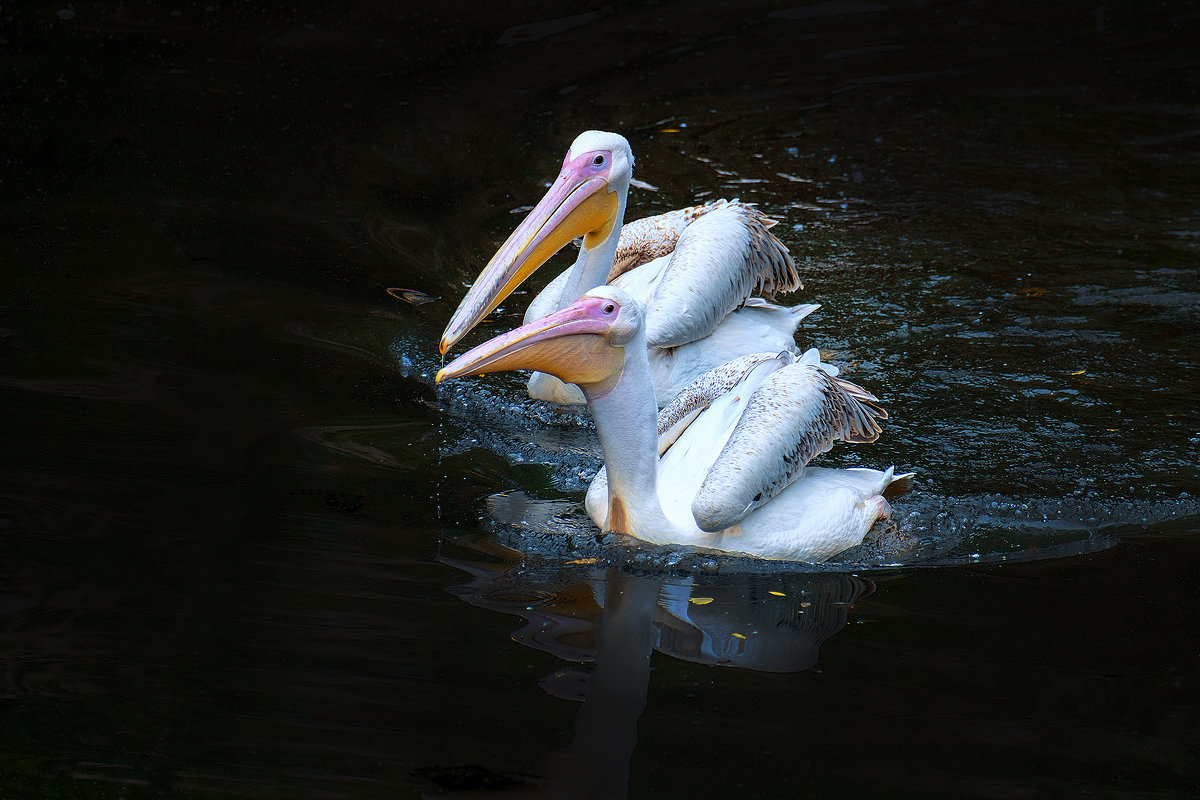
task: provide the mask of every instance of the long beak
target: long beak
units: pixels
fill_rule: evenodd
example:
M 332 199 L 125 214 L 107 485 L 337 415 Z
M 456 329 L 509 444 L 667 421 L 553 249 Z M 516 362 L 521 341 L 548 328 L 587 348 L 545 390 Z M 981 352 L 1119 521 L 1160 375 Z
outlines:
M 619 376 L 624 363 L 624 349 L 609 344 L 607 336 L 612 316 L 610 301 L 603 298 L 586 297 L 558 311 L 494 338 L 472 349 L 441 369 L 436 375 L 435 382 L 468 375 L 523 369 L 542 371 L 558 377 L 565 382 L 583 385 L 607 385 Z
M 581 163 L 567 162 L 549 191 L 512 234 L 483 270 L 454 313 L 440 340 L 439 351 L 444 354 L 542 264 L 576 237 L 585 236 L 585 246 L 593 246 L 608 236 L 616 221 L 618 198 L 605 178 L 584 176 Z

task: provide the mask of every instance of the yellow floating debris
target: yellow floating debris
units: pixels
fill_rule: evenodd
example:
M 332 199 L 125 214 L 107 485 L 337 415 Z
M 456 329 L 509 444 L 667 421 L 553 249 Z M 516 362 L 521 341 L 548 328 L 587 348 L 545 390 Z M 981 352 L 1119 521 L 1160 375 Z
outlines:
M 597 563 L 597 558 L 582 558 L 580 559 L 572 560 L 564 563 L 568 565 L 591 565 Z
M 786 597 L 787 595 L 785 593 L 772 590 L 769 590 L 769 594 L 776 596 L 782 597 Z
M 693 597 L 689 598 L 689 602 L 693 604 L 700 605 L 705 605 L 713 602 L 713 598 L 709 597 Z

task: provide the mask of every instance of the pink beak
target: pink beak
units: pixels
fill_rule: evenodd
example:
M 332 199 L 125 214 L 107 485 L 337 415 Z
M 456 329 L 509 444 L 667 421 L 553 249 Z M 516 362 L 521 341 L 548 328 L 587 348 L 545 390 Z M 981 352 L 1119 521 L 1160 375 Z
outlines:
M 624 355 L 623 348 L 608 344 L 608 333 L 621 308 L 608 298 L 586 296 L 567 307 L 494 338 L 474 348 L 456 359 L 437 373 L 435 383 L 466 375 L 522 369 L 542 371 L 556 376 L 565 382 L 583 385 L 604 382 L 621 371 Z
M 452 316 L 439 342 L 439 350 L 444 354 L 541 265 L 576 237 L 598 234 L 607 236 L 615 222 L 618 205 L 617 194 L 610 189 L 608 180 L 587 170 L 587 155 L 566 162 L 548 192 L 496 253 L 474 283 Z

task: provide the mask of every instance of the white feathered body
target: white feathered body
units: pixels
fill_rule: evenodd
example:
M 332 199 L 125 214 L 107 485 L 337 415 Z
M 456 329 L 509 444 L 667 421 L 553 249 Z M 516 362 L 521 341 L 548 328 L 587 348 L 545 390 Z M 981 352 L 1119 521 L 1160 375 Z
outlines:
M 650 541 L 701 547 L 774 559 L 821 561 L 860 543 L 874 524 L 889 513 L 889 505 L 881 494 L 892 483 L 910 475 L 895 476 L 893 469 L 833 469 L 805 466 L 810 458 L 830 448 L 835 440 L 868 441 L 879 433 L 874 419 L 883 416 L 864 389 L 836 378 L 837 369 L 820 361 L 816 350 L 810 350 L 797 360 L 787 353 L 747 355 L 699 378 L 658 416 L 660 458 L 657 467 L 657 498 L 669 525 L 656 540 L 654 531 L 639 531 L 639 536 Z M 589 488 L 585 507 L 595 523 L 604 529 L 609 505 L 607 473 L 602 468 Z

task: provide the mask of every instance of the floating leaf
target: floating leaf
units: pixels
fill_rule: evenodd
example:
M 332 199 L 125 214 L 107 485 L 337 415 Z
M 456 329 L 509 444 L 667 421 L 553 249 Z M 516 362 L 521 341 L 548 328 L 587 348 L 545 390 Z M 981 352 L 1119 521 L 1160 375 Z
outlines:
M 439 297 L 414 289 L 396 288 L 388 288 L 387 291 L 389 295 L 414 305 L 419 305 L 437 300 Z
M 734 632 L 730 634 L 736 638 L 745 640 L 747 637 L 744 635 L 736 632 Z
M 782 597 L 786 597 L 785 593 L 772 590 L 769 590 L 769 594 L 776 596 Z
M 1081 374 L 1086 374 L 1087 370 L 1080 370 L 1073 372 L 1069 373 L 1069 375 L 1074 376 L 1083 375 Z
M 597 563 L 597 558 L 582 558 L 578 559 L 565 562 L 566 564 L 571 565 L 591 565 Z
M 693 597 L 689 598 L 689 602 L 693 604 L 700 605 L 705 605 L 713 602 L 713 598 L 709 597 Z

